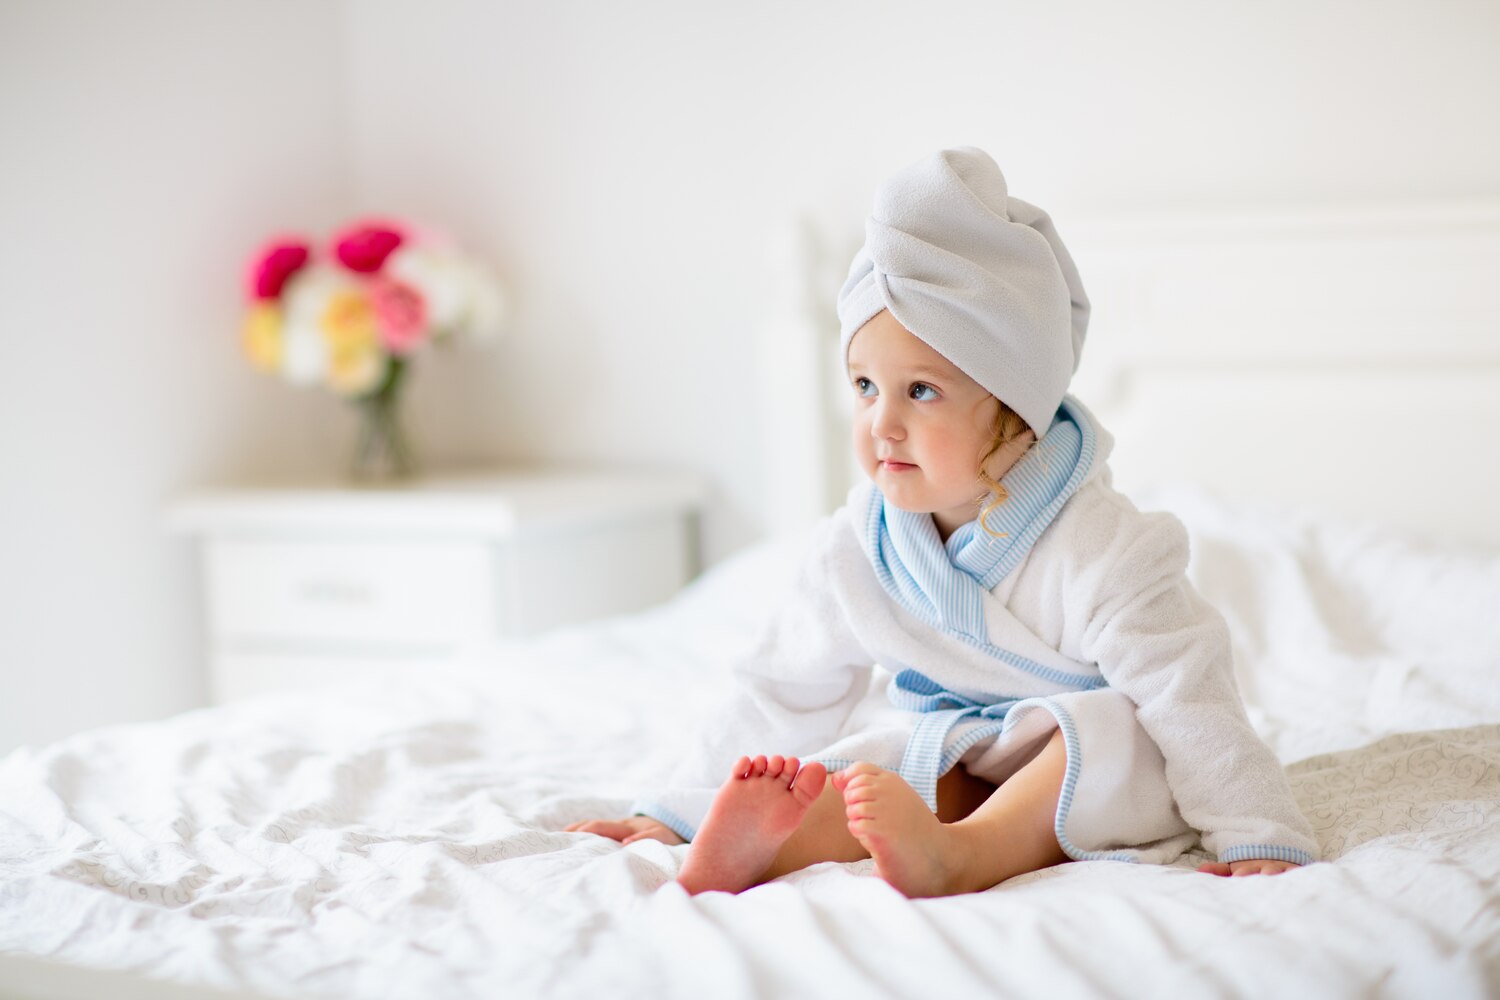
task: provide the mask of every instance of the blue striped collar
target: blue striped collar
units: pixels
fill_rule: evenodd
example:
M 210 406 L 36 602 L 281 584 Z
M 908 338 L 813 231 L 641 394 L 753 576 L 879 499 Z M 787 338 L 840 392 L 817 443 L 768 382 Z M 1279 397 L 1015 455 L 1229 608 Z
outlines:
M 982 594 L 992 589 L 1017 566 L 1070 497 L 1086 481 L 1096 462 L 1097 431 L 1088 413 L 1070 397 L 1065 397 L 1048 432 L 1001 478 L 1010 497 L 989 514 L 988 525 L 1006 537 L 992 537 L 973 520 L 959 527 L 944 544 L 930 514 L 905 511 L 889 503 L 873 482 L 858 486 L 850 495 L 851 508 L 863 547 L 884 589 L 901 607 L 935 628 L 983 642 L 988 639 Z

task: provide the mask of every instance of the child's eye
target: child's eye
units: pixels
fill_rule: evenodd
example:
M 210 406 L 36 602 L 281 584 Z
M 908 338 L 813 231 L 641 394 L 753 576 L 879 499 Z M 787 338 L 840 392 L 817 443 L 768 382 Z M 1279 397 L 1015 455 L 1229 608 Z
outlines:
M 865 377 L 861 376 L 856 378 L 853 383 L 859 391 L 860 396 L 872 395 L 873 392 L 867 393 L 865 389 L 867 385 L 870 390 L 875 390 L 874 383 Z
M 929 401 L 938 397 L 935 389 L 923 383 L 914 383 L 912 387 L 913 398 L 923 401 Z M 924 397 L 915 394 L 924 391 L 933 394 L 929 397 Z

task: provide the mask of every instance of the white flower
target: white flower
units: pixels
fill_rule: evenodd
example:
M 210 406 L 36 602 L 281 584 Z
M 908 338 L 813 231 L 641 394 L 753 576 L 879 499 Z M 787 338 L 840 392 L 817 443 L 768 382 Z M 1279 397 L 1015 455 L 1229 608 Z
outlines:
M 328 344 L 322 329 L 322 319 L 334 293 L 357 287 L 358 282 L 342 268 L 316 264 L 302 269 L 289 279 L 282 292 L 284 350 L 283 361 L 283 375 L 291 382 L 298 385 L 313 385 L 324 381 L 330 364 Z
M 382 272 L 415 288 L 424 297 L 429 322 L 440 336 L 456 328 L 463 319 L 469 304 L 468 282 L 464 258 L 451 250 L 428 246 L 402 246 L 392 253 L 385 262 Z
M 284 318 L 289 326 L 304 321 L 316 329 L 325 313 L 333 296 L 339 292 L 359 289 L 359 282 L 350 273 L 339 267 L 313 265 L 303 269 L 288 280 L 281 297 Z
M 327 371 L 329 360 L 327 342 L 321 331 L 317 313 L 308 313 L 295 317 L 288 313 L 283 330 L 283 374 L 290 382 L 300 385 L 311 385 L 321 383 Z

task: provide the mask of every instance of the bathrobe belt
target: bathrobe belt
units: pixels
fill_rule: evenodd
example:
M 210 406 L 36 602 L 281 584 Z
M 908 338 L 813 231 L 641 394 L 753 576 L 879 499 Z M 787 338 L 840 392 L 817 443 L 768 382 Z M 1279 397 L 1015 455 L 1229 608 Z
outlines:
M 968 747 L 1002 732 L 1006 715 L 1022 699 L 1012 698 L 986 703 L 947 690 L 920 672 L 907 668 L 897 673 L 888 689 L 888 698 L 896 708 L 922 713 L 908 741 L 899 770 L 900 774 L 921 796 L 929 808 L 936 812 L 936 786 L 938 778 L 945 769 L 944 751 L 949 733 L 964 719 L 989 720 L 987 724 L 973 727 L 952 751 L 954 764 Z

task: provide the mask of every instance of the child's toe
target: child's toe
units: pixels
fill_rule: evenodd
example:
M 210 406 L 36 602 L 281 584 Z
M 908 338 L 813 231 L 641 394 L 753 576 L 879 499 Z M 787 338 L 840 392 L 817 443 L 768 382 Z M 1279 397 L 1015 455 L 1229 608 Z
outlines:
M 812 762 L 801 766 L 798 770 L 792 786 L 792 792 L 802 801 L 809 803 L 816 799 L 821 793 L 825 786 L 828 773 L 825 766 L 818 762 Z

